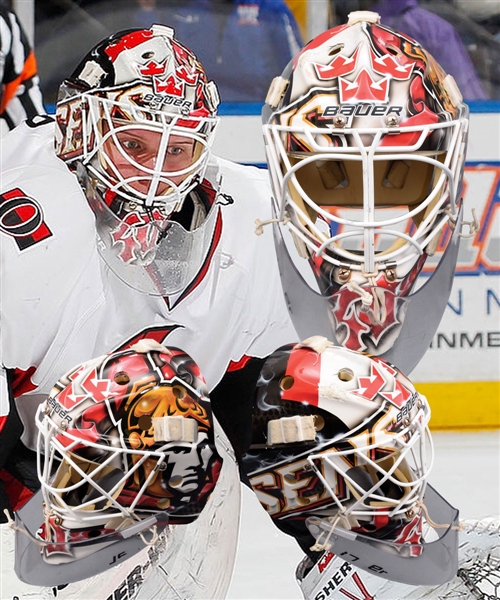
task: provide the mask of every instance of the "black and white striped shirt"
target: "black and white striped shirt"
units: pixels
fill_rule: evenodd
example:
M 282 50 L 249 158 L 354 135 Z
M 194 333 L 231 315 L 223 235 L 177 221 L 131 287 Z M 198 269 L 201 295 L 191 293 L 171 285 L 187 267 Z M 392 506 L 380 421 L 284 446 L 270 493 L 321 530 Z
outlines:
M 1 84 L 0 101 L 0 117 L 4 122 L 1 127 L 6 130 L 5 123 L 10 130 L 26 119 L 31 118 L 38 114 L 45 114 L 42 96 L 39 86 L 35 56 L 27 37 L 16 15 L 0 4 L 0 80 Z

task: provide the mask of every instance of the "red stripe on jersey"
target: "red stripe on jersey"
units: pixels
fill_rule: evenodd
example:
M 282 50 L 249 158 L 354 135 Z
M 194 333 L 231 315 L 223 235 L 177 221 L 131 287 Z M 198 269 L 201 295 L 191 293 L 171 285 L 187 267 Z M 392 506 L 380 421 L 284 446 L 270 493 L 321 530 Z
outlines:
M 169 310 L 171 310 L 187 297 L 204 279 L 212 262 L 212 259 L 218 246 L 222 233 L 222 226 L 223 226 L 221 213 L 219 212 L 217 216 L 217 220 L 214 231 L 209 250 L 202 266 L 199 272 L 195 278 L 186 288 L 176 301 L 171 305 L 168 297 L 164 298 Z
M 7 421 L 8 415 L 3 415 L 5 416 L 0 416 L 0 433 L 1 433 Z
M 13 374 L 11 385 L 14 397 L 18 397 L 35 389 L 36 389 L 36 385 L 32 382 L 31 377 L 36 371 L 36 367 L 33 366 L 28 369 L 24 371 L 20 369 L 14 369 Z
M 285 376 L 293 377 L 294 382 L 290 389 L 281 391 L 283 400 L 288 400 L 300 402 L 307 402 L 314 406 L 318 406 L 318 389 L 320 378 L 321 359 L 319 354 L 313 350 L 306 348 L 299 348 L 295 347 L 291 352 L 287 365 Z
M 168 326 L 161 326 L 148 328 L 133 337 L 114 350 L 114 352 L 118 352 L 126 350 L 130 348 L 141 340 L 144 339 L 152 339 L 161 344 L 166 344 L 166 339 L 169 334 L 179 327 L 182 327 L 179 325 L 170 325 Z
M 227 369 L 227 372 L 231 372 L 238 371 L 244 368 L 249 361 L 252 360 L 250 356 L 245 355 L 238 361 L 231 361 Z

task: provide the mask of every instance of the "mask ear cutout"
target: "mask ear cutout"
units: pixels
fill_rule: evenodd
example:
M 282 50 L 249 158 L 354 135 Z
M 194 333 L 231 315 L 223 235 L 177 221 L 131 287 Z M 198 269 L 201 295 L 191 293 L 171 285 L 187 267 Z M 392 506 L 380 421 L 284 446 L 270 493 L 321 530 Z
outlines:
M 316 221 L 318 214 L 309 204 L 304 201 L 301 195 L 295 186 L 294 182 L 291 177 L 288 181 L 288 189 L 293 201 L 305 212 L 313 223 Z M 304 186 L 304 182 L 300 179 L 301 169 L 296 173 L 297 177 L 297 180 L 301 186 Z M 291 157 L 290 160 L 292 167 L 300 161 L 298 159 Z
M 442 195 L 442 189 L 440 192 L 436 194 L 435 200 L 429 204 L 424 212 L 417 213 L 413 218 L 414 224 L 418 227 L 427 217 L 439 201 L 439 200 Z M 426 246 L 426 251 L 429 256 L 433 256 L 438 248 L 440 240 L 444 231 L 441 228 L 434 236 Z M 435 167 L 432 184 L 433 190 L 437 185 L 443 170 Z M 441 153 L 437 155 L 436 159 L 443 163 L 445 159 L 445 153 Z M 447 184 L 445 183 L 439 187 L 443 187 Z

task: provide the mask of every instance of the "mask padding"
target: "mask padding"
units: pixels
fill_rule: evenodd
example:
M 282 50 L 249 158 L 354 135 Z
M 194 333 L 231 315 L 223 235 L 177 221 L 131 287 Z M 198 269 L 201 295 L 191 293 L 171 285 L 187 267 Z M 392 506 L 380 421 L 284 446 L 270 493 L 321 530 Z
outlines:
M 325 189 L 345 188 L 349 183 L 347 175 L 341 161 L 317 161 L 318 170 Z
M 354 467 L 346 471 L 346 477 L 350 478 L 360 487 L 365 491 L 369 491 L 373 486 L 374 484 L 372 479 L 368 472 L 362 467 Z
M 402 189 L 404 186 L 410 167 L 410 165 L 406 161 L 398 160 L 396 161 L 392 161 L 390 162 L 382 184 L 384 187 L 391 188 Z
M 97 485 L 107 492 L 109 493 L 124 476 L 124 473 L 120 470 L 115 468 L 104 476 L 96 480 Z M 85 495 L 82 501 L 82 504 L 102 497 L 101 491 L 92 486 L 89 493 Z M 94 510 L 99 510 L 105 508 L 107 503 L 109 502 L 107 498 L 102 498 L 101 501 L 95 504 Z

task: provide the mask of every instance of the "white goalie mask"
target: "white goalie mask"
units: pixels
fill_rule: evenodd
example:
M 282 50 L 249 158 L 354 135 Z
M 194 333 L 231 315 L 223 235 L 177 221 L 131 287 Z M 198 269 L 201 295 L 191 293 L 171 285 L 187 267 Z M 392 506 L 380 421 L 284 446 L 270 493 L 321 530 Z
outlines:
M 215 205 L 217 182 L 208 183 L 205 178 L 215 131 L 218 123 L 217 111 L 219 96 L 214 82 L 208 80 L 202 66 L 190 50 L 177 41 L 171 28 L 155 25 L 150 29 L 121 32 L 103 41 L 90 51 L 73 73 L 60 87 L 56 115 L 56 153 L 75 172 L 96 215 L 101 254 L 118 276 L 131 286 L 145 293 L 168 296 L 182 293 L 213 251 L 213 241 L 218 209 Z
M 349 23 L 321 34 L 302 49 L 270 87 L 263 113 L 263 130 L 277 218 L 286 229 L 277 228 L 280 267 L 292 317 L 301 337 L 330 331 L 333 340 L 346 347 L 385 357 L 409 373 L 428 347 L 449 297 L 461 226 L 461 193 L 468 124 L 468 110 L 454 81 L 418 43 L 380 23 L 376 13 L 351 13 Z M 422 314 L 432 312 L 431 322 L 421 322 L 424 342 L 408 341 L 408 330 Z M 415 301 L 411 295 L 422 285 L 418 275 L 437 279 L 433 289 Z

